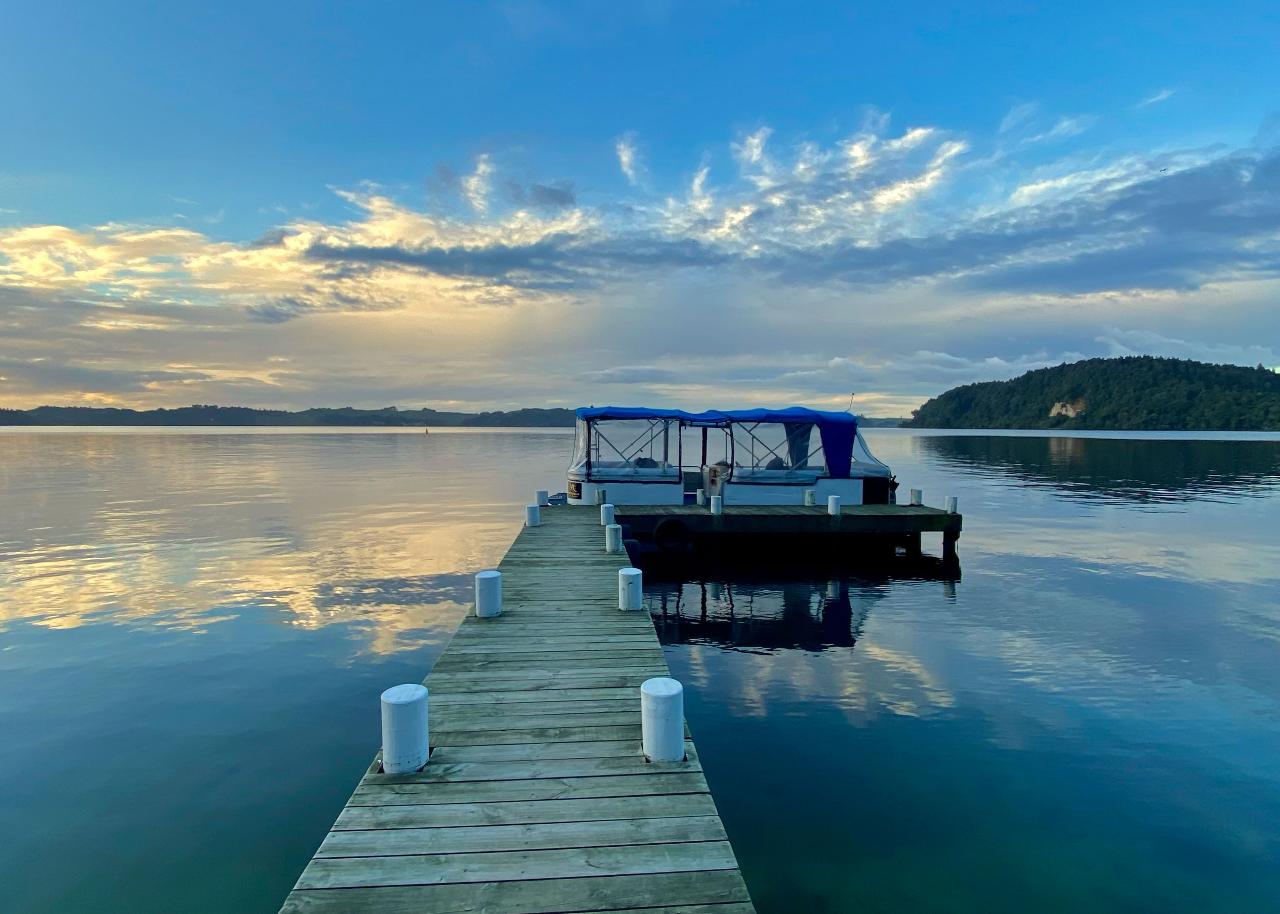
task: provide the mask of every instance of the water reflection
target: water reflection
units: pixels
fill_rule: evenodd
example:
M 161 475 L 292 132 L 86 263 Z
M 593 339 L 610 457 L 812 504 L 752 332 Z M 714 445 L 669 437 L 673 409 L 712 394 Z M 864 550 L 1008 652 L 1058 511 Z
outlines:
M 1130 500 L 1136 503 L 1167 500 L 1207 500 L 1228 497 L 1264 495 L 1280 487 L 1280 440 L 1237 440 L 1127 439 L 1055 436 L 1051 437 L 966 435 L 962 436 L 927 436 L 916 439 L 922 452 L 948 469 L 988 475 L 994 470 L 1034 485 L 1046 487 L 1069 497 Z
M 646 589 L 649 610 L 663 645 L 688 644 L 716 645 L 729 650 L 767 652 L 790 649 L 817 652 L 834 647 L 852 647 L 858 642 L 865 621 L 873 606 L 889 593 L 889 576 L 883 576 L 879 584 L 866 580 L 830 579 L 824 583 L 804 580 L 766 584 L 741 576 L 735 580 L 651 583 Z M 955 600 L 955 580 L 941 580 L 939 587 L 945 599 Z
M 270 608 L 286 624 L 310 628 L 355 621 L 370 629 L 366 651 L 412 650 L 422 642 L 413 632 L 423 626 L 449 628 L 462 610 L 462 575 L 496 562 L 517 529 L 518 508 L 528 491 L 554 480 L 567 450 L 565 435 L 532 433 L 459 435 L 339 434 L 142 433 L 128 429 L 123 434 L 61 431 L 0 434 L 0 631 L 18 621 L 63 630 L 96 623 L 159 626 L 198 632 L 257 607 Z

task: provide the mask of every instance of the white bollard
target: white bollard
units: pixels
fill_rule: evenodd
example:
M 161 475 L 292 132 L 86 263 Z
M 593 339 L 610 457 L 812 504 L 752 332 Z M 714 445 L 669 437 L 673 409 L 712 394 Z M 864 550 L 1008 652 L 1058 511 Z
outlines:
M 695 501 L 698 506 L 705 506 L 707 502 L 706 492 L 704 488 L 698 488 L 696 491 L 696 496 Z
M 829 495 L 827 502 L 827 513 L 832 516 L 839 516 L 841 513 L 841 496 L 837 495 Z
M 501 573 L 495 570 L 481 571 L 475 575 L 475 611 L 477 617 L 486 618 L 495 617 L 501 614 L 502 608 L 502 600 Z
M 607 500 L 606 495 L 606 490 L 603 488 L 597 488 L 595 491 L 594 503 L 597 505 L 601 505 L 605 504 Z
M 947 513 L 952 514 L 958 513 L 958 498 L 955 496 L 947 496 L 945 500 L 945 509 Z
M 643 594 L 642 573 L 640 569 L 629 567 L 618 570 L 618 586 L 619 608 L 623 610 L 638 610 L 642 608 L 643 600 Z
M 540 506 L 536 504 L 526 506 L 526 512 L 525 525 L 528 527 L 537 527 L 541 525 L 540 510 Z
M 804 500 L 803 504 L 806 506 L 816 506 L 816 490 L 812 489 L 806 489 L 804 492 Z
M 685 757 L 683 699 L 683 687 L 677 680 L 665 677 L 647 679 L 641 686 L 642 748 L 647 760 L 651 762 L 674 762 L 683 761 Z
M 723 512 L 723 496 L 718 495 L 714 495 L 709 498 L 710 504 L 710 513 L 713 515 L 721 515 Z
M 548 490 L 535 490 L 535 501 L 538 506 L 549 506 L 549 494 Z
M 419 684 L 403 684 L 385 690 L 381 697 L 382 750 L 384 773 L 397 774 L 416 772 L 427 764 L 429 756 L 428 721 L 428 689 Z
M 623 550 L 622 529 L 621 525 L 615 523 L 605 526 L 605 549 L 606 553 L 621 553 Z
M 923 506 L 923 496 L 922 489 L 914 488 L 910 490 L 910 505 L 915 506 Z
M 615 523 L 615 507 L 611 504 L 604 504 L 600 506 L 600 525 L 605 526 Z

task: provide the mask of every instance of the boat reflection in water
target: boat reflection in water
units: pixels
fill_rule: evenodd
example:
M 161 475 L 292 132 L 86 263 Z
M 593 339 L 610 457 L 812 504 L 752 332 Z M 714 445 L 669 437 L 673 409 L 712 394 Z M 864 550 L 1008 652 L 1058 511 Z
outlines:
M 872 607 L 889 594 L 890 576 L 821 581 L 753 582 L 735 576 L 733 584 L 722 580 L 648 583 L 646 590 L 650 612 L 661 644 L 706 644 L 744 652 L 787 650 L 821 651 L 834 647 L 852 648 L 861 636 L 863 626 Z M 938 581 L 945 600 L 954 601 L 957 578 L 937 561 L 938 575 L 926 579 Z

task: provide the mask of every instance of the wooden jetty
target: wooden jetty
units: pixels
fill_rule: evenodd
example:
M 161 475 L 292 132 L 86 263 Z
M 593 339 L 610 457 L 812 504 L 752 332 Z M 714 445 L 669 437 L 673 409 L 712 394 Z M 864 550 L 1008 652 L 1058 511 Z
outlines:
M 628 564 L 626 555 L 605 554 L 598 512 L 590 507 L 542 508 L 542 526 L 523 529 L 503 559 L 503 613 L 494 618 L 467 617 L 428 677 L 432 755 L 419 774 L 387 775 L 376 757 L 281 909 L 285 912 L 341 912 L 535 914 L 574 912 L 745 914 L 754 910 L 687 730 L 685 762 L 649 764 L 641 754 L 639 685 L 649 677 L 670 675 L 648 613 L 618 610 L 618 569 Z

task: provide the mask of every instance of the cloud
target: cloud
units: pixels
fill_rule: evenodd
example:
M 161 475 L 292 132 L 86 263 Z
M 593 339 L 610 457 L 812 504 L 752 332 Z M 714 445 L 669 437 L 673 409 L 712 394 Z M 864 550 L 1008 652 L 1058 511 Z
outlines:
M 1064 139 L 1076 136 L 1091 128 L 1098 119 L 1090 114 L 1070 117 L 1060 117 L 1049 130 L 1043 132 L 1027 138 L 1024 142 L 1029 144 Z
M 1177 91 L 1172 88 L 1163 88 L 1138 102 L 1134 107 L 1140 109 L 1163 102 L 1171 98 Z
M 854 132 L 821 143 L 762 126 L 731 139 L 662 184 L 652 175 L 621 199 L 562 180 L 515 180 L 487 153 L 461 178 L 442 167 L 431 206 L 403 202 L 373 183 L 335 191 L 350 208 L 344 220 L 287 217 L 259 237 L 227 242 L 185 225 L 0 226 L 0 399 L 7 404 L 55 397 L 158 404 L 241 401 L 269 405 L 446 401 L 478 407 L 585 400 L 596 385 L 632 384 L 634 397 L 683 403 L 804 401 L 843 406 L 851 389 L 878 408 L 901 410 L 955 382 L 1000 376 L 1068 356 L 1121 350 L 1175 352 L 1182 341 L 1205 339 L 1198 351 L 1248 363 L 1274 360 L 1253 341 L 1280 336 L 1280 154 L 1272 147 L 1190 147 L 1146 155 L 1077 150 L 1068 155 L 925 124 L 893 132 L 877 113 Z M 618 152 L 623 174 L 638 175 L 639 164 Z M 738 168 L 712 167 L 728 151 Z
M 621 171 L 631 185 L 636 185 L 640 182 L 641 168 L 638 152 L 636 147 L 634 134 L 629 133 L 615 139 L 615 150 Z
M 489 154 L 482 154 L 477 157 L 474 171 L 462 180 L 462 190 L 465 198 L 473 210 L 477 213 L 483 215 L 488 212 L 488 195 L 490 191 L 490 179 L 494 170 Z
M 1003 117 L 998 127 L 998 133 L 1004 134 L 1022 125 L 1035 115 L 1039 107 L 1036 102 L 1027 102 L 1014 105 Z

